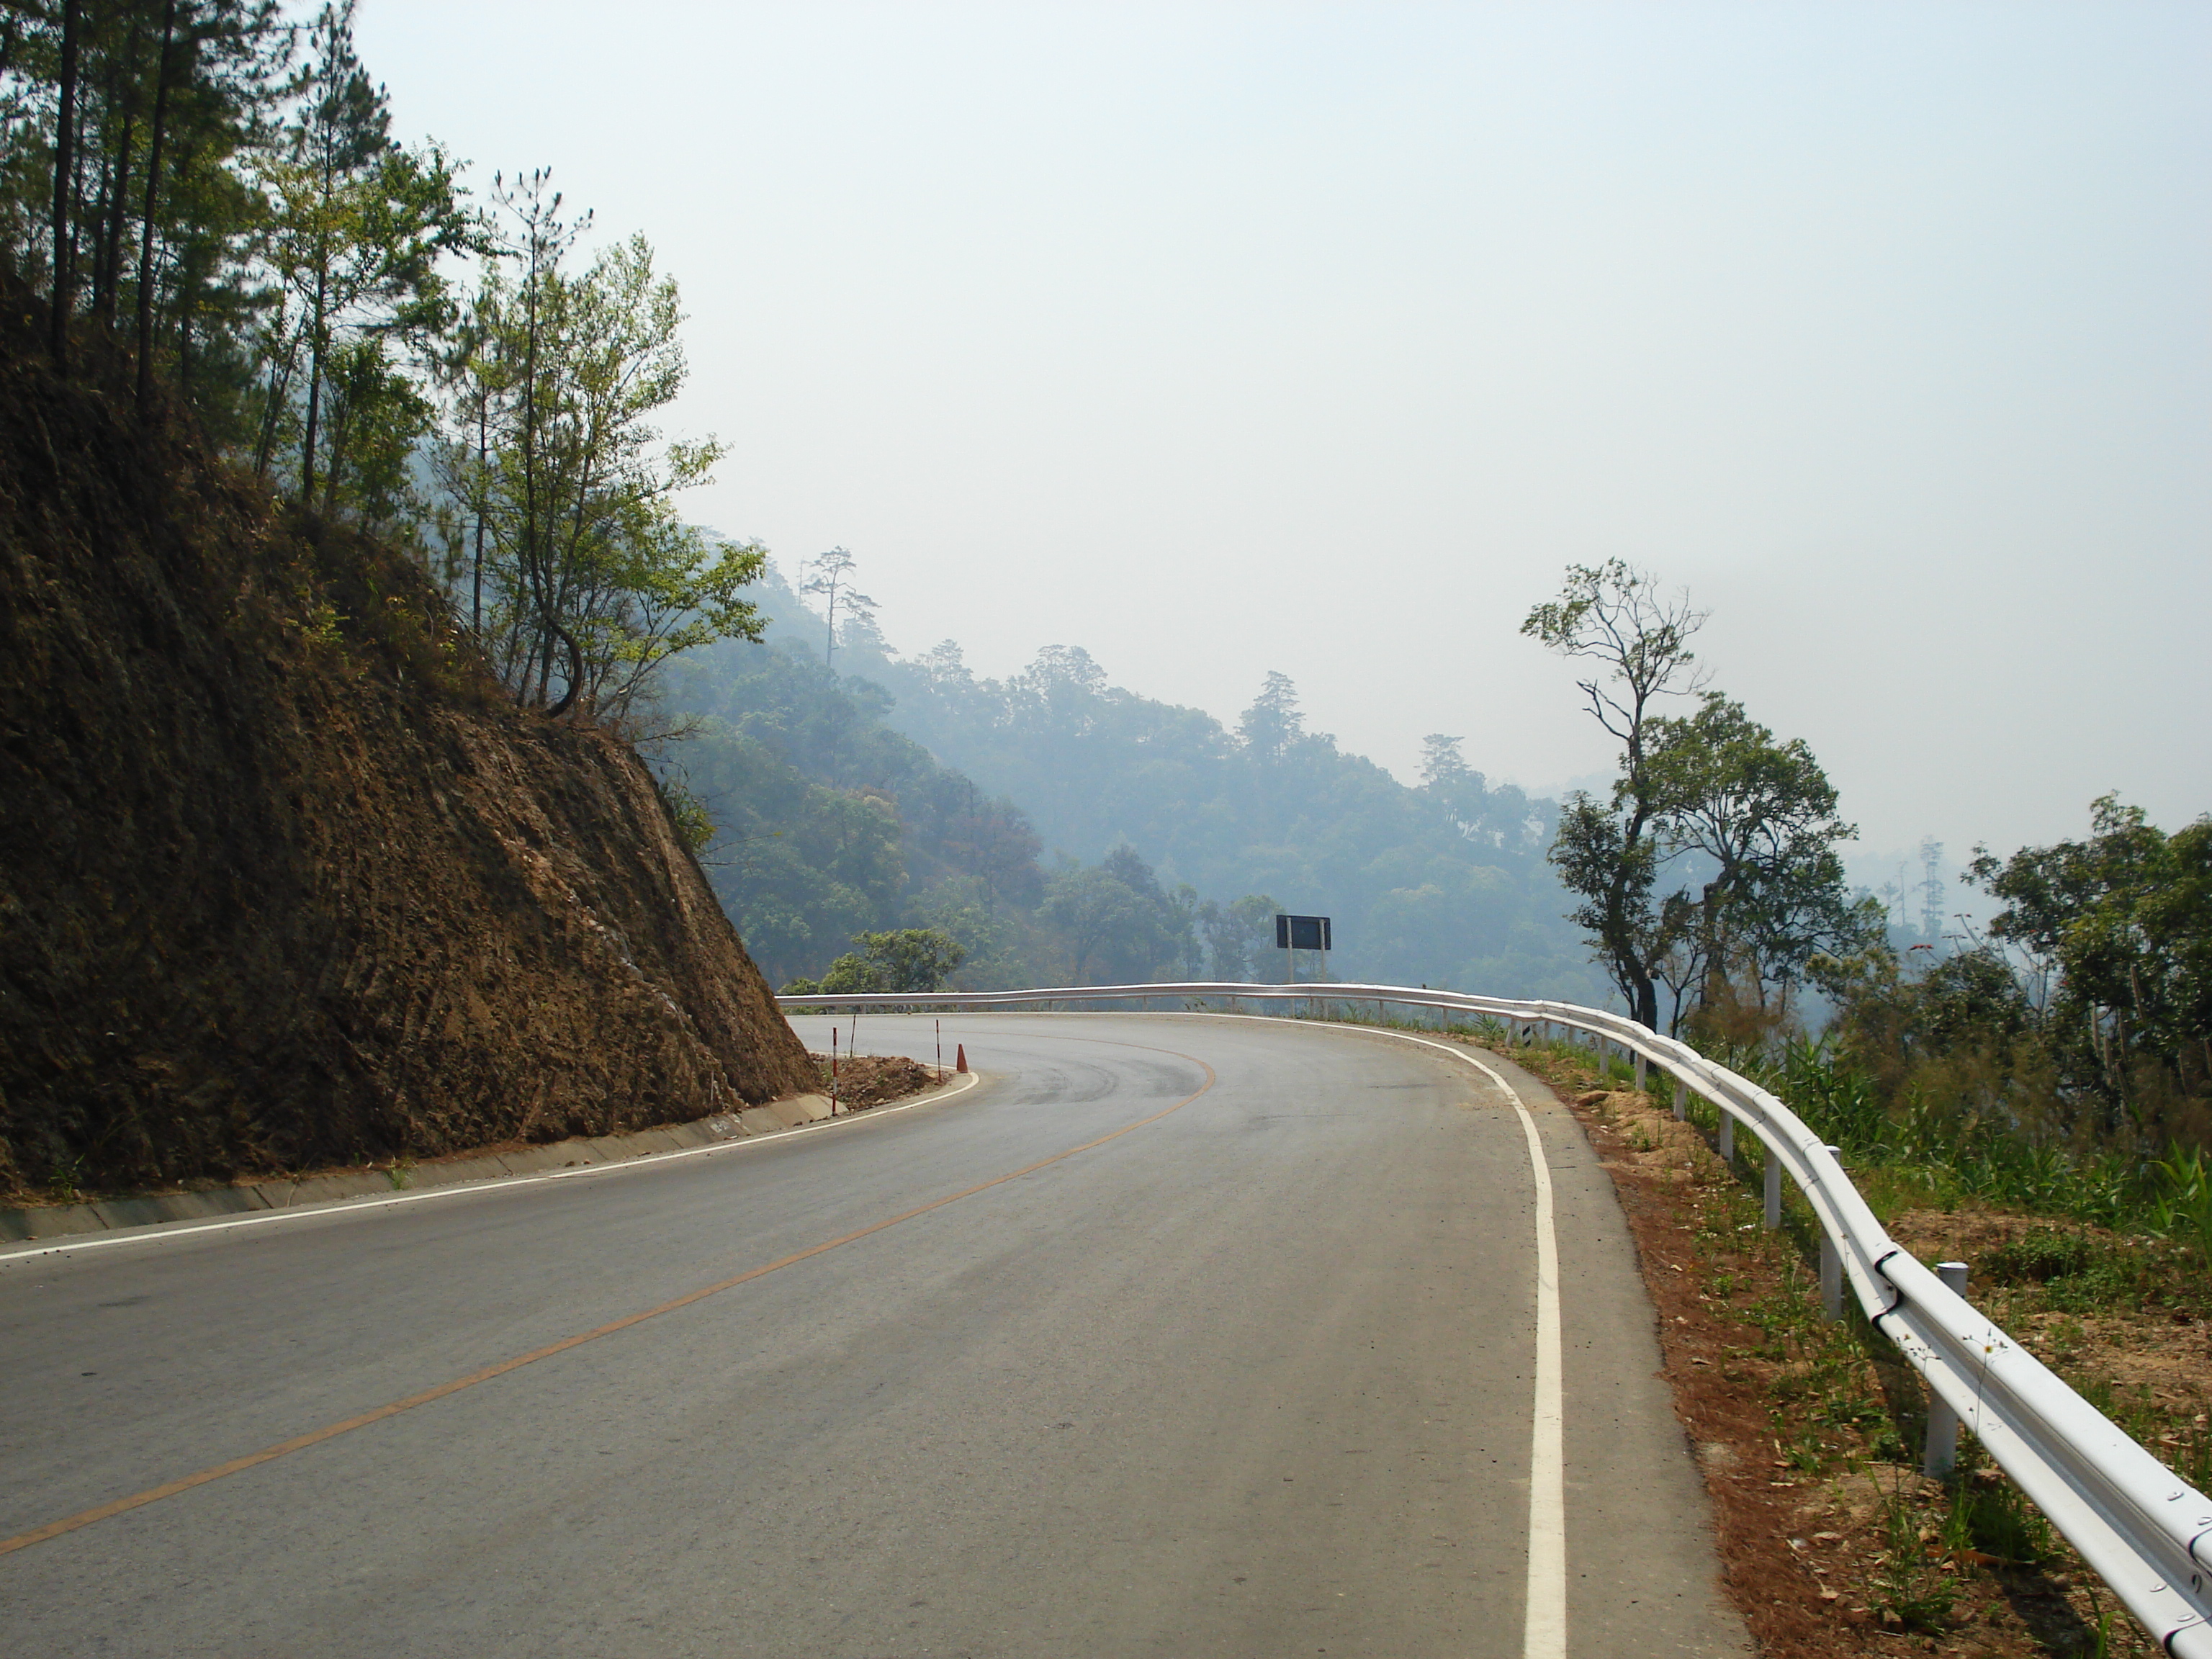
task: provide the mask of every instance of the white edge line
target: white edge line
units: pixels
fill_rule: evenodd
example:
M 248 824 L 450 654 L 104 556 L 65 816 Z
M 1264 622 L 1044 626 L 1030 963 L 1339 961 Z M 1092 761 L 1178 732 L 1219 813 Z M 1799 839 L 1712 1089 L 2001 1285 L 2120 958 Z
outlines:
M 1516 1110 L 1530 1157 L 1536 1202 L 1537 1314 L 1531 1449 L 1528 1560 L 1523 1659 L 1564 1659 L 1566 1652 L 1566 1607 L 1562 1346 L 1553 1183 L 1536 1122 L 1515 1089 L 1498 1071 L 1462 1048 L 1377 1027 L 1328 1022 L 1310 1022 L 1337 1029 L 1374 1034 L 1436 1049 L 1474 1066 L 1498 1085 Z
M 387 1209 L 410 1203 L 490 1192 L 502 1192 L 562 1180 L 636 1170 L 690 1158 L 785 1142 L 793 1137 L 826 1129 L 849 1127 L 956 1097 L 981 1080 L 982 1073 L 970 1071 L 963 1079 L 911 1099 L 842 1117 L 827 1118 L 766 1134 L 750 1134 L 727 1141 L 537 1174 L 496 1176 L 413 1191 L 396 1191 L 391 1197 L 368 1196 L 277 1208 L 220 1220 L 193 1223 L 156 1223 L 126 1231 L 65 1236 L 56 1241 L 0 1253 L 0 1266 L 63 1254 L 137 1243 L 153 1243 L 253 1226 Z
M 1522 1129 L 1531 1164 L 1535 1200 L 1536 1321 L 1523 1659 L 1566 1659 L 1566 1600 L 1562 1341 L 1553 1187 L 1536 1121 L 1518 1093 L 1500 1073 L 1462 1046 L 1442 1042 L 1392 1029 L 1341 1021 L 1276 1021 L 1279 1024 L 1354 1032 L 1429 1048 L 1474 1066 L 1494 1082 L 1513 1105 Z M 1188 1018 L 1200 1019 L 1248 1019 L 1270 1017 L 1187 1009 L 1155 1011 L 1070 1011 L 1058 1017 L 1091 1015 L 1100 1018 Z

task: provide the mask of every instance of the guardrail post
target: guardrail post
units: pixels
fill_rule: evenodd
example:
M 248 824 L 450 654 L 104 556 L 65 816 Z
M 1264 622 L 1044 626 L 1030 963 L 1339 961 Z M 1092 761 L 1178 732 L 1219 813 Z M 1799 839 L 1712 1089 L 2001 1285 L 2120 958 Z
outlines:
M 1720 1123 L 1718 1139 L 1719 1153 L 1723 1162 L 1732 1164 L 1735 1158 L 1735 1118 L 1723 1109 L 1719 1111 Z
M 1677 1121 L 1686 1121 L 1686 1085 L 1680 1078 L 1674 1079 L 1673 1104 L 1674 1116 Z
M 1646 1057 L 1639 1052 L 1634 1057 L 1634 1087 L 1639 1093 L 1646 1090 L 1648 1075 Z
M 1782 1162 L 1771 1146 L 1765 1149 L 1765 1169 L 1763 1225 L 1768 1231 L 1780 1228 L 1782 1218 Z
M 1820 1232 L 1819 1264 L 1823 1315 L 1829 1322 L 1838 1322 L 1844 1318 L 1843 1276 L 1841 1256 L 1835 1242 L 1824 1224 Z M 1830 1146 L 1826 1149 L 1832 1156 L 1840 1152 L 1839 1147 Z
M 1954 1411 L 1930 1389 L 1923 1454 L 1923 1474 L 1939 1479 L 1949 1475 L 1954 1468 L 1959 1421 Z M 1945 1287 L 1963 1297 L 1967 1285 L 1969 1268 L 1965 1262 L 1950 1261 L 1936 1264 L 1936 1275 Z

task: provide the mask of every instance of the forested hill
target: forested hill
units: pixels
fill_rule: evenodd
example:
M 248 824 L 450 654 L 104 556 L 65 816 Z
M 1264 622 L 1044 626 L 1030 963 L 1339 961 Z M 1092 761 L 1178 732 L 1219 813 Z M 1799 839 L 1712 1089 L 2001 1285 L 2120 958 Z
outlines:
M 750 596 L 772 620 L 763 644 L 729 641 L 700 655 L 678 679 L 675 704 L 708 722 L 675 757 L 725 833 L 708 862 L 746 940 L 771 971 L 816 971 L 857 928 L 934 921 L 998 895 L 1000 979 L 1076 970 L 1073 942 L 1035 922 L 1037 903 L 1070 865 L 1132 855 L 1165 893 L 1188 887 L 1188 906 L 1224 912 L 1245 895 L 1335 917 L 1334 975 L 1603 1002 L 1607 994 L 1546 857 L 1557 805 L 1484 781 L 1448 736 L 1429 741 L 1424 784 L 1413 787 L 1304 726 L 1291 683 L 1273 676 L 1232 731 L 1205 711 L 1164 703 L 1115 686 L 1081 648 L 1052 647 L 1007 680 L 975 678 L 951 641 L 912 659 L 894 653 L 865 617 L 841 627 L 830 672 L 823 621 L 772 568 Z M 1236 965 L 1210 959 L 1202 917 L 1180 960 L 1195 973 Z M 1246 965 L 1266 978 L 1279 971 L 1271 953 L 1248 934 L 1241 943 Z

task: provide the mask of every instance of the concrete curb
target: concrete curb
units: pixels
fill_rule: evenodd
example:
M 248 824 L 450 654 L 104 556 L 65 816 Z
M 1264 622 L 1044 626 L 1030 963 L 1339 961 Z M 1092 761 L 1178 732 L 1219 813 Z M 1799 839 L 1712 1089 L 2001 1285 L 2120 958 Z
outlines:
M 386 1202 L 441 1189 L 489 1185 L 526 1176 L 540 1181 L 602 1166 L 693 1154 L 826 1124 L 862 1121 L 960 1092 L 978 1079 L 973 1072 L 883 1106 L 833 1119 L 827 1096 L 801 1095 L 688 1122 L 603 1137 L 580 1137 L 505 1153 L 466 1155 L 386 1170 L 346 1171 L 291 1180 L 278 1178 L 189 1191 L 24 1209 L 0 1206 L 0 1243 L 53 1247 L 58 1241 L 135 1236 L 187 1224 Z M 34 1249 L 0 1255 L 0 1260 L 45 1252 Z

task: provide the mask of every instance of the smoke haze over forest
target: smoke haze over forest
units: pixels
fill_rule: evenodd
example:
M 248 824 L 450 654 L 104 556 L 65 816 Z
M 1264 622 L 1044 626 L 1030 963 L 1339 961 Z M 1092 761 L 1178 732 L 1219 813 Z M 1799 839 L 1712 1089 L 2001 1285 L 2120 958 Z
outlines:
M 799 560 L 835 544 L 854 548 L 909 645 L 957 637 L 980 674 L 1016 672 L 1042 645 L 1080 637 L 1117 681 L 1230 720 L 1269 668 L 1297 678 L 1312 723 L 1412 781 L 1422 732 L 1468 731 L 1475 764 L 1534 789 L 1607 767 L 1609 746 L 1578 713 L 1568 673 L 1513 631 L 1565 562 L 1622 556 L 1656 568 L 1715 611 L 1702 646 L 1727 689 L 1822 756 L 1869 848 L 2006 847 L 2074 832 L 2091 797 L 2112 789 L 2178 823 L 2212 799 L 2212 753 L 2197 728 L 2212 668 L 2163 621 L 2212 603 L 2207 472 L 2212 13 L 2188 5 L 789 7 L 596 7 L 368 0 L 359 28 L 404 131 L 434 133 L 483 170 L 547 162 L 605 239 L 648 228 L 685 294 L 694 378 L 672 426 L 731 441 L 718 485 L 686 508 Z

